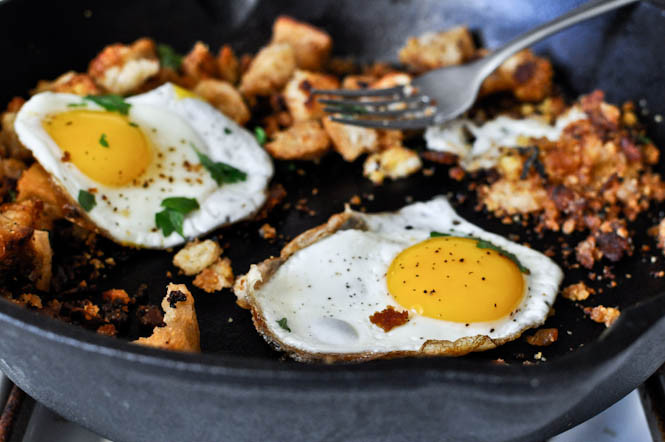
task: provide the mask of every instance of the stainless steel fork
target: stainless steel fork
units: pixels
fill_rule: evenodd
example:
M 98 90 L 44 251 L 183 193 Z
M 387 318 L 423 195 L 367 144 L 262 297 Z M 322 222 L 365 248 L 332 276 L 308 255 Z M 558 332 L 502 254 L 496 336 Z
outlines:
M 471 107 L 484 80 L 507 59 L 517 52 L 548 36 L 580 22 L 639 0 L 591 0 L 556 19 L 527 32 L 485 57 L 463 65 L 447 67 L 431 71 L 415 79 L 408 85 L 382 89 L 340 90 L 313 90 L 314 94 L 341 97 L 336 99 L 320 97 L 318 101 L 327 106 L 323 109 L 332 115 L 333 121 L 359 126 L 388 129 L 417 129 L 444 122 L 460 115 Z

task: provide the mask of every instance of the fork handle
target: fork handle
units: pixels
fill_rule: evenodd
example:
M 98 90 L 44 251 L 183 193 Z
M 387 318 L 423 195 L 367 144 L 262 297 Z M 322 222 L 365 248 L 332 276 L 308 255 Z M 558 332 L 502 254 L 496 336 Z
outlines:
M 489 75 L 507 59 L 518 51 L 528 47 L 541 40 L 568 27 L 620 7 L 636 2 L 637 0 L 591 0 L 578 7 L 547 23 L 539 26 L 521 35 L 495 51 L 485 59 L 485 64 L 483 68 L 483 77 Z

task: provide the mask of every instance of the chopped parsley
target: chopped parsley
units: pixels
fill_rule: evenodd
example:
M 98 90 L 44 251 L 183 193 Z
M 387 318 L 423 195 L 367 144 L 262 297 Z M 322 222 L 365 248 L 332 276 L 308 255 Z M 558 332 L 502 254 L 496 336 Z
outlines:
M 93 102 L 102 107 L 108 111 L 113 112 L 117 112 L 123 115 L 128 115 L 129 110 L 132 105 L 123 100 L 122 96 L 114 94 L 109 94 L 107 95 L 88 95 L 84 98 Z
M 228 135 L 231 134 L 232 134 L 232 130 L 230 128 L 226 127 L 225 129 L 224 127 L 224 133 Z
M 86 107 L 87 105 L 87 103 L 86 102 L 83 102 L 79 103 L 71 103 L 67 104 L 67 107 L 75 108 L 80 107 Z
M 170 68 L 176 71 L 181 67 L 183 57 L 179 54 L 170 46 L 166 44 L 158 44 L 156 48 L 160 61 L 161 66 L 165 68 Z
M 133 122 L 130 121 L 128 124 L 133 127 L 137 128 L 140 126 L 137 123 Z
M 641 144 L 647 145 L 648 144 L 653 144 L 652 140 L 648 137 L 644 135 L 640 134 L 638 136 L 637 134 L 636 140 Z
M 200 152 L 194 145 L 190 143 L 192 147 L 195 151 L 201 163 L 205 169 L 209 171 L 212 177 L 220 187 L 224 183 L 233 183 L 243 181 L 245 181 L 247 177 L 246 173 L 230 165 L 220 162 L 214 162 L 206 155 Z
M 480 249 L 485 249 L 492 250 L 509 259 L 514 262 L 521 272 L 525 274 L 530 274 L 530 270 L 522 265 L 521 263 L 515 255 L 498 246 L 497 246 L 490 242 L 479 238 L 470 236 L 468 239 L 476 240 L 476 247 Z M 435 231 L 430 231 L 430 238 L 441 237 L 450 237 L 450 234 L 443 233 Z
M 262 127 L 258 126 L 254 129 L 255 136 L 258 143 L 262 146 L 266 143 L 267 139 L 267 135 L 265 131 Z
M 109 146 L 107 138 L 105 133 L 102 133 L 102 134 L 99 140 L 99 144 L 103 147 L 108 148 Z
M 196 199 L 181 197 L 171 197 L 162 201 L 161 206 L 165 209 L 155 214 L 155 223 L 158 228 L 162 230 L 164 236 L 167 237 L 175 231 L 184 238 L 183 228 L 184 220 L 184 216 L 194 210 L 198 209 L 199 205 Z
M 86 212 L 90 212 L 96 205 L 95 196 L 89 192 L 84 190 L 80 190 L 78 196 L 78 202 L 81 206 Z
M 289 332 L 291 332 L 291 330 L 288 325 L 287 320 L 286 318 L 282 318 L 276 321 L 279 326 L 283 329 Z

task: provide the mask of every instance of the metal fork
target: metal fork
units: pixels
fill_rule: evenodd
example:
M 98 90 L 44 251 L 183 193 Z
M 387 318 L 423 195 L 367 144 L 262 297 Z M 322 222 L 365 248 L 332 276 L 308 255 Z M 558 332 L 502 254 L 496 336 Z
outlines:
M 447 67 L 431 71 L 414 79 L 409 85 L 380 89 L 347 90 L 343 89 L 326 90 L 314 89 L 313 94 L 342 97 L 335 99 L 319 97 L 318 101 L 327 106 L 323 109 L 333 115 L 332 120 L 342 123 L 373 128 L 390 129 L 419 129 L 435 124 L 439 124 L 458 116 L 471 107 L 484 80 L 512 55 L 542 39 L 575 24 L 639 0 L 591 0 L 556 19 L 527 32 L 485 57 L 463 65 Z

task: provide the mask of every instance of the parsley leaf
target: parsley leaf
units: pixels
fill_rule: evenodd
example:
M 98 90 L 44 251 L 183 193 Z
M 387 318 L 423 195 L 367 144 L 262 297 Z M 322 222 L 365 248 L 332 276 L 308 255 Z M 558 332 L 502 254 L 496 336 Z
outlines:
M 265 131 L 262 127 L 258 126 L 254 129 L 255 136 L 258 143 L 262 146 L 266 143 L 267 139 L 267 135 Z
M 225 129 L 224 127 L 224 133 L 228 135 L 232 133 L 232 130 L 230 128 L 226 127 Z
M 81 206 L 86 212 L 90 212 L 96 205 L 95 196 L 89 192 L 84 190 L 80 190 L 78 196 L 78 201 Z
M 107 138 L 105 133 L 102 133 L 102 134 L 99 140 L 99 144 L 103 147 L 108 148 L 109 146 Z
M 124 100 L 122 96 L 114 94 L 110 94 L 106 95 L 87 95 L 85 98 L 93 102 L 107 110 L 113 112 L 117 112 L 123 115 L 128 115 L 129 110 L 131 105 Z
M 161 206 L 181 213 L 186 214 L 200 207 L 196 199 L 183 197 L 171 197 L 163 200 Z
M 514 262 L 521 272 L 525 274 L 530 274 L 530 270 L 522 265 L 518 258 L 512 253 L 507 251 L 501 247 L 497 246 L 490 242 L 476 237 L 468 237 L 468 239 L 476 240 L 476 247 L 480 249 L 485 249 L 492 250 L 498 253 L 508 259 Z M 430 231 L 430 238 L 441 237 L 448 237 L 453 235 L 434 231 Z
M 133 127 L 137 128 L 140 126 L 137 123 L 133 122 L 130 121 L 128 124 Z
M 161 66 L 165 68 L 170 68 L 176 71 L 179 70 L 182 63 L 182 56 L 176 52 L 171 46 L 164 44 L 159 44 L 156 49 L 159 57 Z
M 243 181 L 245 181 L 247 177 L 246 173 L 230 165 L 220 162 L 214 162 L 206 155 L 198 151 L 194 145 L 190 143 L 192 147 L 195 151 L 201 163 L 210 173 L 212 177 L 219 186 L 226 183 L 233 183 Z
M 184 220 L 184 216 L 194 210 L 200 207 L 196 199 L 183 197 L 171 197 L 163 200 L 161 204 L 165 209 L 155 214 L 155 223 L 158 228 L 162 230 L 164 236 L 167 237 L 175 231 L 184 238 L 183 228 Z
M 67 104 L 67 107 L 75 108 L 80 107 L 86 107 L 87 105 L 87 103 L 83 102 L 79 103 L 71 103 Z
M 276 321 L 281 328 L 289 332 L 291 332 L 291 330 L 288 325 L 287 320 L 286 318 L 282 318 L 277 321 Z

